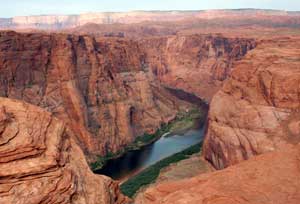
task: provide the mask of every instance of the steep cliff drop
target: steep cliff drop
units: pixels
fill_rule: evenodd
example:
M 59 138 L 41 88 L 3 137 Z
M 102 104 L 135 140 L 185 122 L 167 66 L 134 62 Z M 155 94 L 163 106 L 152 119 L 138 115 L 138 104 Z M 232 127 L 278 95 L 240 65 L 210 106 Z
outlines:
M 221 35 L 208 35 L 194 34 L 192 35 L 180 35 L 168 37 L 147 38 L 141 41 L 146 48 L 147 60 L 153 72 L 162 83 L 166 86 L 183 90 L 194 94 L 200 98 L 210 101 L 212 97 L 221 87 L 224 80 L 228 77 L 232 70 L 233 62 L 240 60 L 250 50 L 254 49 L 256 45 L 255 39 L 231 38 L 225 37 Z
M 19 99 L 41 107 L 51 112 L 56 116 L 66 122 L 76 134 L 79 143 L 87 156 L 103 155 L 109 152 L 115 152 L 133 141 L 135 137 L 141 135 L 145 132 L 155 132 L 162 123 L 170 121 L 175 117 L 181 102 L 166 91 L 156 80 L 145 64 L 145 56 L 138 43 L 132 40 L 106 39 L 97 39 L 87 36 L 28 34 L 20 34 L 13 32 L 1 32 L 0 37 L 0 96 Z
M 137 203 L 144 204 L 166 203 L 217 204 L 255 204 L 262 203 L 291 204 L 298 204 L 300 199 L 300 183 L 298 178 L 300 174 L 299 164 L 300 152 L 300 117 L 299 113 L 300 107 L 299 95 L 300 91 L 300 60 L 299 39 L 287 38 L 278 38 L 259 42 L 257 48 L 247 54 L 245 58 L 235 65 L 232 74 L 221 89 L 212 100 L 209 113 L 208 129 L 204 143 L 204 156 L 217 168 L 222 170 L 197 176 L 187 180 L 159 184 L 148 189 L 138 197 Z
M 220 169 L 251 158 L 252 156 L 275 150 L 286 144 L 297 144 L 300 140 L 300 117 L 299 113 L 300 107 L 300 72 L 299 39 L 293 39 L 285 38 L 262 41 L 254 51 L 250 53 L 241 61 L 236 66 L 229 80 L 227 80 L 222 89 L 214 98 L 211 103 L 209 115 L 209 125 L 204 146 L 204 155 L 216 168 Z
M 88 36 L 79 36 L 60 34 L 23 34 L 12 32 L 0 32 L 0 96 L 19 99 L 46 109 L 65 122 L 76 134 L 76 138 L 88 159 L 92 161 L 96 155 L 103 155 L 116 152 L 128 145 L 145 132 L 152 133 L 162 124 L 174 119 L 178 111 L 185 108 L 187 104 L 171 94 L 164 86 L 182 89 L 210 98 L 230 72 L 232 63 L 240 58 L 256 45 L 253 39 L 229 39 L 219 36 L 201 35 L 156 38 L 139 41 L 115 38 L 96 38 Z
M 40 108 L 23 102 L 10 99 L 0 98 L 0 203 L 7 204 L 34 204 L 38 203 L 67 204 L 91 204 L 128 203 L 129 200 L 120 193 L 118 189 L 118 184 L 113 182 L 110 178 L 93 175 L 87 164 L 83 153 L 80 148 L 74 141 L 71 136 L 70 131 L 63 122 L 57 119 L 50 113 Z

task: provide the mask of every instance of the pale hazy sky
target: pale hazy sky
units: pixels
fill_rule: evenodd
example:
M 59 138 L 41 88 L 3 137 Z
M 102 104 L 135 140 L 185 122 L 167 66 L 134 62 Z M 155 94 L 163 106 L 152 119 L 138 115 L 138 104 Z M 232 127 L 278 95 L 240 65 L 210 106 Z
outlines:
M 90 12 L 115 11 L 145 10 L 193 10 L 216 9 L 253 8 L 272 9 L 300 11 L 300 0 L 0 0 L 0 17 L 7 17 L 27 15 L 54 14 L 76 14 Z

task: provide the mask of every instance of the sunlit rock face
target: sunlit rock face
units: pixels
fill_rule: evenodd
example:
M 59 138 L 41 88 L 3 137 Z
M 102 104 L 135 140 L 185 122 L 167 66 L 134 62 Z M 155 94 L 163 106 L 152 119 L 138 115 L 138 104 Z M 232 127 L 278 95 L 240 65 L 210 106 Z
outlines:
M 251 39 L 225 38 L 221 36 L 199 35 L 153 38 L 142 40 L 136 40 L 116 38 L 97 38 L 86 36 L 78 36 L 59 34 L 19 34 L 12 32 L 1 32 L 0 37 L 0 96 L 19 99 L 41 107 L 53 113 L 59 118 L 66 122 L 71 129 L 77 133 L 76 138 L 87 156 L 92 159 L 97 155 L 103 155 L 108 152 L 116 152 L 123 148 L 145 132 L 152 133 L 162 124 L 174 119 L 179 109 L 188 105 L 169 93 L 163 86 L 182 89 L 199 97 L 209 100 L 231 71 L 233 62 L 241 59 L 247 52 L 255 47 L 255 41 Z
M 182 103 L 164 89 L 155 78 L 145 62 L 145 54 L 139 44 L 133 40 L 105 39 L 97 39 L 86 36 L 27 34 L 19 34 L 12 32 L 1 32 L 0 37 L 0 96 L 19 99 L 41 107 L 51 112 L 56 116 L 66 122 L 76 134 L 76 138 L 87 155 L 105 154 L 107 152 L 115 152 L 133 141 L 135 137 L 141 135 L 145 132 L 154 133 L 160 125 L 173 119 Z
M 204 155 L 216 168 L 221 169 L 248 159 L 255 155 L 276 150 L 283 145 L 289 144 L 291 145 L 296 144 L 300 141 L 299 90 L 300 71 L 299 66 L 299 39 L 293 39 L 285 38 L 283 39 L 274 39 L 259 42 L 257 48 L 250 52 L 235 66 L 231 76 L 225 83 L 223 87 L 214 97 L 211 103 L 208 121 L 208 129 L 205 140 L 204 147 Z
M 128 203 L 129 200 L 120 193 L 118 189 L 118 184 L 114 182 L 109 178 L 95 175 L 91 172 L 87 164 L 83 153 L 72 137 L 73 133 L 65 126 L 65 123 L 54 117 L 52 113 L 47 112 L 41 108 L 16 100 L 4 98 L 0 98 L 0 203 L 5 204 L 24 204 L 49 203 L 58 204 L 62 203 L 67 204 L 88 204 L 93 203 L 97 204 L 120 203 L 118 204 Z
M 136 203 L 145 204 L 161 204 L 168 203 L 181 204 L 185 203 L 206 204 L 247 204 L 267 203 L 290 204 L 298 204 L 300 199 L 300 183 L 298 178 L 300 173 L 299 165 L 300 151 L 300 118 L 299 111 L 300 107 L 299 92 L 300 83 L 299 54 L 300 42 L 298 38 L 279 38 L 257 42 L 257 47 L 251 51 L 240 61 L 235 64 L 231 75 L 225 82 L 222 88 L 213 98 L 210 105 L 207 133 L 204 140 L 203 155 L 218 171 L 199 175 L 189 179 L 162 183 L 151 186 L 137 197 Z

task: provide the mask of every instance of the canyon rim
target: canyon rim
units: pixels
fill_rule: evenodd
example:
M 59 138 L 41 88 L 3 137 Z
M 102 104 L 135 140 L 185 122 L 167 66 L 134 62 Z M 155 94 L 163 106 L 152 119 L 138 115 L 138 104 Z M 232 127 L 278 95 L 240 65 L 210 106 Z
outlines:
M 0 203 L 9 204 L 127 204 L 131 203 L 140 204 L 203 204 L 296 204 L 300 203 L 300 135 L 300 12 L 294 11 L 259 9 L 216 9 L 218 10 L 103 12 L 97 12 L 72 15 L 42 15 L 7 17 L 0 17 Z M 134 166 L 138 162 L 144 165 L 140 170 L 130 171 L 118 181 L 96 172 L 111 161 L 123 161 L 122 167 Z M 155 144 L 172 153 L 149 162 L 154 155 Z

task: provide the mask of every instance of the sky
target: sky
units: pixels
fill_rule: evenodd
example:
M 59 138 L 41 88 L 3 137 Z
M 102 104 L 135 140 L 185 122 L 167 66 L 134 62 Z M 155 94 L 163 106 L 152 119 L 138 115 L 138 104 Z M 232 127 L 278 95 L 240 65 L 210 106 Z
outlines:
M 298 11 L 300 11 L 300 0 L 0 0 L 0 17 L 25 16 L 30 15 L 53 14 L 77 14 L 91 12 L 116 11 L 148 10 L 195 10 L 218 9 L 252 8 L 271 9 Z

